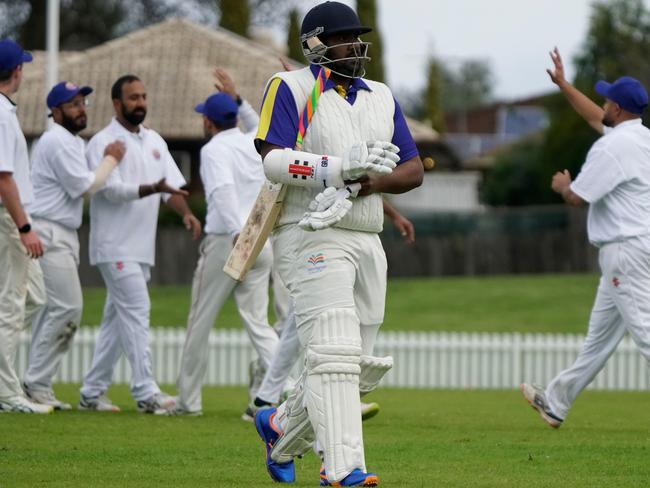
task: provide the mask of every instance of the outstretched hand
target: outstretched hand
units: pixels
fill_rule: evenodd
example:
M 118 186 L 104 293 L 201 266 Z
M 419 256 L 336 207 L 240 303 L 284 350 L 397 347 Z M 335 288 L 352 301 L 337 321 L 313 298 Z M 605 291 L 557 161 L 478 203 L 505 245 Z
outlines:
M 189 193 L 187 191 L 172 187 L 166 183 L 166 178 L 162 178 L 157 182 L 153 185 L 154 193 L 167 193 L 173 195 L 189 196 Z
M 566 82 L 563 63 L 560 53 L 557 47 L 556 47 L 551 51 L 549 53 L 554 65 L 554 69 L 548 69 L 546 70 L 552 82 L 559 86 Z
M 216 66 L 213 71 L 213 76 L 214 86 L 220 91 L 229 95 L 234 99 L 236 99 L 238 95 L 235 84 L 229 73 L 222 67 Z

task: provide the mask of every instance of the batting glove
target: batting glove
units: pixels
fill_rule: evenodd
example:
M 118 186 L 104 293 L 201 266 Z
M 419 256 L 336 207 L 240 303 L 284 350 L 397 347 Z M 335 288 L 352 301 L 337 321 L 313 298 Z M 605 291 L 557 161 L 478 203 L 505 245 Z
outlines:
M 329 187 L 315 197 L 309 205 L 309 212 L 306 212 L 301 220 L 298 224 L 301 229 L 308 231 L 316 231 L 331 227 L 339 222 L 347 213 L 352 206 L 352 202 L 348 199 L 351 197 L 356 197 L 361 188 L 360 184 L 356 183 L 339 190 L 333 187 Z
M 351 146 L 347 154 L 343 157 L 341 173 L 343 180 L 356 180 L 367 174 L 373 174 L 378 176 L 391 174 L 397 163 L 400 159 L 398 155 L 399 148 L 390 142 L 378 141 L 358 142 Z

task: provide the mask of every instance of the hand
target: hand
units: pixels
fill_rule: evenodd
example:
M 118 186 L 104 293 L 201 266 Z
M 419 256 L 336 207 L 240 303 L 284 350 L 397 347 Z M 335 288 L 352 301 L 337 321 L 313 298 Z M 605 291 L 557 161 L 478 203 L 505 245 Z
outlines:
M 561 87 L 566 81 L 565 77 L 563 64 L 561 56 L 557 47 L 556 47 L 551 51 L 549 53 L 554 65 L 554 69 L 552 70 L 548 69 L 546 70 L 549 75 L 552 82 Z
M 236 99 L 238 95 L 234 82 L 227 71 L 223 68 L 219 67 L 215 67 L 213 71 L 213 75 L 214 85 L 218 90 L 225 93 L 229 95 L 234 99 Z
M 193 240 L 197 240 L 200 236 L 202 228 L 200 221 L 191 213 L 188 213 L 183 216 L 182 220 L 185 227 L 191 234 Z
M 413 224 L 401 214 L 397 213 L 392 219 L 393 224 L 400 234 L 404 238 L 405 244 L 409 245 L 415 242 L 415 232 Z
M 342 172 L 342 176 L 345 181 L 351 180 L 354 181 L 368 174 L 373 174 L 378 176 L 391 174 L 397 163 L 400 159 L 398 155 L 399 148 L 390 142 L 376 141 L 368 141 L 354 144 L 343 158 Z
M 104 156 L 111 156 L 116 159 L 118 163 L 122 160 L 126 151 L 126 147 L 123 141 L 117 140 L 107 145 L 104 151 Z
M 280 62 L 282 66 L 285 71 L 293 71 L 294 69 L 294 67 L 288 62 L 287 58 L 283 56 L 279 56 L 278 59 Z
M 329 187 L 315 197 L 309 205 L 309 212 L 306 212 L 301 220 L 298 224 L 303 230 L 312 231 L 321 230 L 332 226 L 339 222 L 347 213 L 352 206 L 352 202 L 348 199 L 357 195 L 361 185 L 357 183 L 338 190 L 333 187 Z
M 551 187 L 553 191 L 561 195 L 564 191 L 570 185 L 571 181 L 571 176 L 568 170 L 565 169 L 563 172 L 556 172 L 552 179 Z
M 188 196 L 190 194 L 186 191 L 172 187 L 166 183 L 166 178 L 163 178 L 151 186 L 153 187 L 153 193 L 167 193 L 173 195 Z
M 40 258 L 43 254 L 43 247 L 41 242 L 35 231 L 31 231 L 26 233 L 20 233 L 20 239 L 25 248 L 27 253 L 30 258 Z

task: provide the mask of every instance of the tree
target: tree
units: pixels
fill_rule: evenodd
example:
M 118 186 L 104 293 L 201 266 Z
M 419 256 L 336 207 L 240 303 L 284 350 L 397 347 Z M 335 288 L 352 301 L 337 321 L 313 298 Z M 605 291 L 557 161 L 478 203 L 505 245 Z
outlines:
M 250 8 L 248 0 L 218 0 L 218 4 L 221 15 L 219 22 L 219 26 L 243 36 L 248 36 L 248 31 L 250 23 Z
M 442 106 L 442 69 L 437 58 L 430 57 L 427 67 L 427 85 L 425 89 L 423 98 L 424 102 L 424 115 L 434 129 L 440 132 L 444 132 L 445 128 L 444 116 Z
M 369 54 L 372 61 L 366 64 L 366 72 L 365 77 L 372 80 L 384 82 L 383 48 L 381 36 L 378 28 L 376 0 L 357 0 L 357 11 L 361 24 L 373 28 L 371 32 L 363 35 L 363 40 L 371 43 L 369 50 Z
M 289 58 L 299 61 L 304 61 L 304 58 L 300 40 L 300 26 L 299 13 L 297 9 L 292 9 L 289 13 L 289 23 L 287 43 L 288 47 L 288 54 Z

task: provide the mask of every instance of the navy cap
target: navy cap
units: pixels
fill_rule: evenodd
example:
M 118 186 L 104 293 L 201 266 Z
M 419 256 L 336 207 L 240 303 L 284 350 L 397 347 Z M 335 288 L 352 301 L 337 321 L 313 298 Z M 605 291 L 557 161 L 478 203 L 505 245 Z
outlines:
M 79 87 L 71 82 L 63 81 L 54 86 L 50 91 L 47 97 L 46 102 L 49 109 L 56 107 L 73 99 L 76 95 L 81 94 L 86 96 L 93 92 L 92 88 L 88 86 Z
M 0 42 L 0 70 L 4 71 L 11 70 L 24 63 L 33 61 L 32 55 L 28 52 L 24 51 L 20 45 L 11 39 L 5 39 Z
M 222 124 L 234 121 L 237 117 L 238 111 L 238 105 L 232 97 L 225 93 L 219 92 L 208 97 L 205 102 L 196 105 L 195 111 L 206 116 L 210 120 L 217 123 Z
M 642 84 L 634 78 L 628 76 L 624 76 L 611 83 L 601 80 L 596 83 L 595 88 L 596 92 L 602 96 L 614 102 L 626 111 L 635 114 L 641 114 L 648 104 L 648 95 L 646 90 Z

